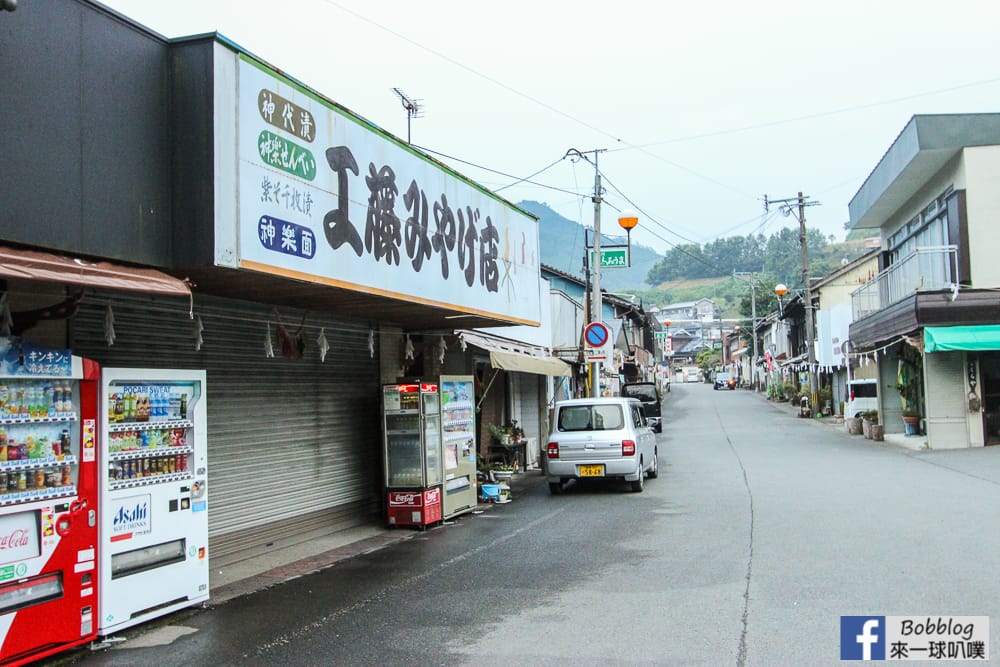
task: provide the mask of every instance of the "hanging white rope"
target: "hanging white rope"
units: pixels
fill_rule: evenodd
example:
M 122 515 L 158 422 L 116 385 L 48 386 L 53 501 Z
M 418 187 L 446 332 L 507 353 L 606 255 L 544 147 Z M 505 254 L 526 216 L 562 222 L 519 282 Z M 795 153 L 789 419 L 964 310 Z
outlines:
M 116 337 L 114 326 L 114 316 L 112 308 L 110 304 L 106 305 L 104 322 L 105 328 L 105 338 L 107 346 L 110 347 L 114 344 Z
M 275 356 L 273 347 L 272 336 L 270 327 L 270 323 L 268 321 L 266 329 L 266 337 L 264 345 L 264 349 L 266 358 L 272 358 Z
M 330 348 L 328 341 L 325 335 L 325 328 L 321 328 L 320 332 L 316 340 L 321 359 L 321 363 L 325 363 L 325 358 L 327 353 Z
M 204 329 L 200 316 L 195 316 L 194 321 L 194 328 L 195 350 L 200 351 L 203 344 L 203 338 L 202 333 Z
M 438 355 L 439 363 L 443 364 L 447 347 L 446 342 L 444 336 L 441 336 L 439 340 L 439 348 Z
M 374 328 L 370 328 L 368 334 L 368 347 L 370 355 L 370 358 L 374 358 L 375 346 L 375 333 Z
M 404 354 L 404 358 L 408 360 L 413 360 L 415 355 L 414 347 L 409 335 L 407 334 L 405 337 Z

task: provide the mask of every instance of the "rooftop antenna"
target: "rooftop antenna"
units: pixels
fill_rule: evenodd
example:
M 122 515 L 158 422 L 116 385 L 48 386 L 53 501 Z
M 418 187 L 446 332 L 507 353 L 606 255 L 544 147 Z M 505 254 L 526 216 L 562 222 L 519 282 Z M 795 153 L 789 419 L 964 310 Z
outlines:
M 407 143 L 411 144 L 411 123 L 412 119 L 422 117 L 423 108 L 422 104 L 422 100 L 416 99 L 409 96 L 398 88 L 393 87 L 392 91 L 400 98 L 403 107 L 407 113 Z

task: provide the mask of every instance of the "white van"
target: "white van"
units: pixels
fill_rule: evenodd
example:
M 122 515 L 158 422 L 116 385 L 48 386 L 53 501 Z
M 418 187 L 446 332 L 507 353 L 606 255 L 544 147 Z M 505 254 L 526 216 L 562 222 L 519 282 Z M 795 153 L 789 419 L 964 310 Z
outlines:
M 845 404 L 844 417 L 857 417 L 864 412 L 878 409 L 878 403 L 877 380 L 873 378 L 866 379 L 853 379 L 848 384 L 848 399 Z

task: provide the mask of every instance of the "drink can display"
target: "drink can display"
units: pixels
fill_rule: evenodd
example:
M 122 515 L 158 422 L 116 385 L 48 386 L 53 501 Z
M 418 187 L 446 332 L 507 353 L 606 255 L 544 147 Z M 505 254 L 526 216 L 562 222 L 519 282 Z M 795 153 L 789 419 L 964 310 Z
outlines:
M 0 494 L 7 492 L 8 488 L 8 474 L 5 470 L 0 470 Z
M 50 471 L 45 474 L 45 486 L 48 488 L 53 488 L 61 486 L 61 473 L 57 471 Z
M 34 473 L 34 487 L 40 489 L 45 488 L 46 484 L 46 472 L 42 469 L 37 469 Z
M 17 475 L 16 486 L 16 490 L 22 491 L 27 489 L 27 475 L 25 471 L 20 471 Z
M 16 472 L 10 472 L 7 477 L 6 490 L 9 492 L 14 492 L 17 490 L 18 476 Z

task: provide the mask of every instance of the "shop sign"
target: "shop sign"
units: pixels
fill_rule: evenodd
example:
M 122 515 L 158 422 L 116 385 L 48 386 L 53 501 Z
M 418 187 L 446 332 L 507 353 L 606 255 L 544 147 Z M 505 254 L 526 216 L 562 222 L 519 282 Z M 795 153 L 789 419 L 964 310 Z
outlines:
M 245 55 L 237 56 L 238 79 L 216 93 L 222 100 L 231 95 L 237 108 L 236 160 L 238 216 L 234 223 L 217 219 L 218 263 L 368 293 L 490 316 L 509 322 L 536 325 L 540 322 L 540 260 L 537 220 L 336 105 Z M 233 154 L 229 146 L 217 145 L 218 155 Z

